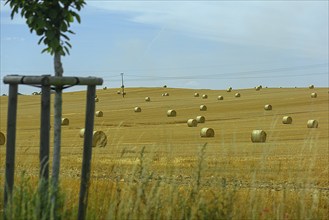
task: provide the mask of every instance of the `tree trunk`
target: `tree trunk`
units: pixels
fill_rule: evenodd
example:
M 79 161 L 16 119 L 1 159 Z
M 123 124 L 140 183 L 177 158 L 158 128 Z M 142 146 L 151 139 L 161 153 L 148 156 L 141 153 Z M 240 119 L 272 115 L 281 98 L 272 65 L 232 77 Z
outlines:
M 54 104 L 54 150 L 53 157 L 52 178 L 52 183 L 53 189 L 57 189 L 57 185 L 59 180 L 60 163 L 60 159 L 61 137 L 61 130 L 62 108 L 62 86 L 57 86 L 56 89 Z M 56 76 L 63 76 L 63 70 L 61 60 L 61 56 L 59 53 L 55 53 L 54 58 L 55 77 Z

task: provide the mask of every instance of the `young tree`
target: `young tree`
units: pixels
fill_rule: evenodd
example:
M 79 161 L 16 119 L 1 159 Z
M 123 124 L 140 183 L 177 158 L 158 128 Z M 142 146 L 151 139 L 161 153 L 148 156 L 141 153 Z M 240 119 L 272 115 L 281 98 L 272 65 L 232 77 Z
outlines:
M 64 56 L 69 53 L 69 48 L 71 48 L 70 39 L 66 33 L 75 34 L 70 28 L 70 24 L 76 19 L 80 24 L 80 17 L 77 12 L 80 11 L 85 4 L 85 0 L 6 0 L 5 4 L 9 5 L 12 10 L 11 17 L 13 19 L 15 14 L 19 14 L 26 19 L 26 22 L 31 32 L 35 32 L 40 38 L 38 44 L 45 44 L 46 48 L 42 50 L 42 53 L 46 52 L 54 56 L 54 64 L 55 76 L 63 77 L 63 69 L 61 61 L 61 56 Z M 60 163 L 60 151 L 61 129 L 62 105 L 62 87 L 56 87 L 56 91 L 54 103 L 54 154 L 52 178 L 54 188 L 57 187 Z

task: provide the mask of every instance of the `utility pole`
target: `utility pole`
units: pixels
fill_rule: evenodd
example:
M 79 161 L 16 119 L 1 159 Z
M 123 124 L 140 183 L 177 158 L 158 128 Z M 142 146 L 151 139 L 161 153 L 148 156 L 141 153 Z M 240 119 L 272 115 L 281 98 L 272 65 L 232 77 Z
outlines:
M 122 93 L 123 99 L 125 94 L 124 90 L 124 86 L 123 77 L 124 73 L 121 73 L 122 82 L 122 86 L 121 87 L 122 89 Z

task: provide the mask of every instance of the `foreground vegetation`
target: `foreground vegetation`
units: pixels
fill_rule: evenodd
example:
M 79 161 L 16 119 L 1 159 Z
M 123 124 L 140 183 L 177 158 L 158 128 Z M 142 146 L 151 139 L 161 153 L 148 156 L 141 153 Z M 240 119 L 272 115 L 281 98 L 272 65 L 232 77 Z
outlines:
M 171 166 L 175 161 L 166 161 L 165 173 L 160 174 L 156 164 L 159 159 L 154 156 L 147 156 L 146 148 L 142 148 L 137 152 L 131 152 L 124 150 L 121 155 L 121 161 L 126 161 L 129 157 L 133 166 L 124 166 L 120 164 L 111 166 L 107 174 L 92 178 L 88 204 L 87 219 L 328 219 L 329 195 L 329 189 L 317 186 L 309 182 L 314 179 L 313 173 L 306 169 L 294 182 L 282 181 L 279 185 L 276 181 L 263 183 L 261 178 L 267 165 L 260 167 L 255 166 L 250 174 L 251 180 L 242 182 L 240 178 L 233 173 L 231 178 L 221 177 L 220 173 L 228 167 L 213 167 L 214 161 L 209 160 L 206 153 L 207 149 L 206 144 L 200 148 L 194 160 L 186 164 L 190 166 L 191 172 L 186 173 L 181 169 Z M 41 202 L 36 179 L 28 175 L 27 172 L 20 176 L 14 192 L 13 200 L 6 213 L 8 219 L 43 219 L 50 215 L 51 205 L 50 200 Z M 58 217 L 64 219 L 77 219 L 77 198 L 79 182 L 78 178 L 71 181 L 63 180 L 59 206 L 57 208 Z M 137 156 L 134 160 L 128 155 L 133 153 Z M 39 213 L 42 205 L 47 211 Z M 288 171 L 290 176 L 294 176 L 293 171 Z M 315 164 L 317 161 L 308 161 Z

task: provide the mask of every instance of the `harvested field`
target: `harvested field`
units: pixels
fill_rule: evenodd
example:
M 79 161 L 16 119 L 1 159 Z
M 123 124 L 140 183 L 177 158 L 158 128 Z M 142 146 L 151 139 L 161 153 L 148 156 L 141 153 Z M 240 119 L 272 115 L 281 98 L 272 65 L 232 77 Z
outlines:
M 303 215 L 310 216 L 307 210 L 314 204 L 314 192 L 318 197 L 316 214 L 311 215 L 322 220 L 328 218 L 329 197 L 328 144 L 328 88 L 314 88 L 318 95 L 316 99 L 309 98 L 310 88 L 264 88 L 259 91 L 252 89 L 238 89 L 243 95 L 238 99 L 231 95 L 225 96 L 225 102 L 217 102 L 218 94 L 222 94 L 227 90 L 205 90 L 165 88 L 125 88 L 128 95 L 124 98 L 116 94 L 117 89 L 110 88 L 97 90 L 97 96 L 101 101 L 97 103 L 97 108 L 102 109 L 103 117 L 95 117 L 95 130 L 103 131 L 108 138 L 106 148 L 93 148 L 90 196 L 88 204 L 103 213 L 98 217 L 105 218 L 112 204 L 106 200 L 111 198 L 114 189 L 128 187 L 132 179 L 140 180 L 134 176 L 134 169 L 143 160 L 148 172 L 152 173 L 150 182 L 155 183 L 160 180 L 164 184 L 168 184 L 168 193 L 173 186 L 185 191 L 193 186 L 200 159 L 200 148 L 204 146 L 202 177 L 201 185 L 203 190 L 218 191 L 218 185 L 223 182 L 230 190 L 234 188 L 234 201 L 232 214 L 235 219 L 249 218 L 254 210 L 258 214 L 268 208 L 270 213 L 264 213 L 270 218 L 279 218 L 276 211 L 280 209 L 282 201 L 286 206 L 287 219 L 295 219 Z M 63 116 L 70 119 L 69 125 L 62 127 L 62 140 L 60 181 L 68 196 L 70 205 L 77 203 L 81 168 L 83 139 L 79 137 L 79 130 L 84 127 L 85 92 L 71 92 L 63 94 Z M 40 96 L 24 95 L 18 98 L 16 154 L 16 172 L 17 178 L 24 169 L 33 180 L 39 177 L 39 132 Z M 214 138 L 200 138 L 200 127 L 187 127 L 186 121 L 199 115 L 201 111 L 196 107 L 205 104 L 209 110 L 202 113 L 207 118 L 202 127 L 211 127 L 217 132 Z M 0 100 L 0 130 L 6 134 L 7 98 L 2 96 Z M 266 143 L 252 143 L 249 136 L 253 130 L 264 130 L 267 134 Z M 0 145 L 0 183 L 4 183 L 5 161 L 5 146 Z M 319 121 L 319 128 L 308 129 L 306 123 L 310 118 Z M 293 117 L 293 123 L 288 126 L 282 123 L 282 118 L 285 114 Z M 175 117 L 167 117 L 165 113 L 169 109 L 175 109 L 179 114 Z M 271 111 L 266 111 L 261 107 L 269 101 L 275 108 Z M 208 95 L 208 99 L 198 99 L 192 96 L 195 92 Z M 295 210 L 296 204 L 302 200 L 305 210 Z M 132 109 L 137 106 L 144 110 L 137 114 Z M 152 103 L 142 100 L 147 96 L 152 97 Z M 166 97 L 160 96 L 165 92 L 171 93 Z M 53 126 L 53 109 L 50 122 Z M 3 197 L 3 190 L 0 190 L 1 201 Z M 51 159 L 53 144 L 51 139 Z M 0 201 L 0 210 L 3 208 Z

